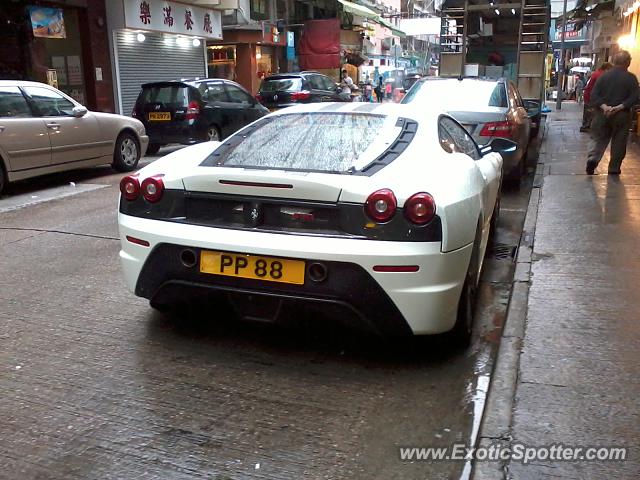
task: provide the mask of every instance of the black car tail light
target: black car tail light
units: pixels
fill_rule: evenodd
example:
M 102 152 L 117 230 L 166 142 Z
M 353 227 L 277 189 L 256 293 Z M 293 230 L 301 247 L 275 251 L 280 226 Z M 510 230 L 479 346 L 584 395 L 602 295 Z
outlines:
M 308 91 L 304 90 L 297 92 L 293 92 L 290 97 L 292 101 L 294 101 L 307 100 L 311 98 L 311 93 Z
M 196 101 L 191 101 L 188 105 L 186 110 L 185 119 L 190 120 L 197 119 L 200 114 L 200 106 L 198 102 Z

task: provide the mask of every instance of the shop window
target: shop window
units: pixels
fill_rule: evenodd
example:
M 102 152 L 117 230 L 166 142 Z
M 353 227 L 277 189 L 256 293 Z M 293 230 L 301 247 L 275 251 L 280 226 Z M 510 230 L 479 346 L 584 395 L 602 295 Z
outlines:
M 58 93 L 47 88 L 41 87 L 29 87 L 24 87 L 25 92 L 31 97 L 40 115 L 47 117 L 54 116 L 72 116 L 75 105 Z
M 218 78 L 236 81 L 236 50 L 235 46 L 211 46 L 207 48 L 208 70 L 208 78 Z
M 18 87 L 0 87 L 0 118 L 22 118 L 31 117 L 32 115 L 31 111 L 26 101 Z
M 28 44 L 31 69 L 28 76 L 32 79 L 52 85 L 82 104 L 86 102 L 86 90 L 85 73 L 82 61 L 83 41 L 81 31 L 79 10 L 71 8 L 63 8 L 63 15 L 65 36 L 59 39 L 54 35 L 47 37 L 33 37 Z M 51 81 L 48 72 L 55 70 L 55 82 Z M 30 22 L 28 28 L 32 28 Z

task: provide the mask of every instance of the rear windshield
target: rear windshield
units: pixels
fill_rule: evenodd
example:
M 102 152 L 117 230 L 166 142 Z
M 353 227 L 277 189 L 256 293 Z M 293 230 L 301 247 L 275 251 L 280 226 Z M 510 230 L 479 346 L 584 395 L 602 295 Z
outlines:
M 186 107 L 189 102 L 189 88 L 183 85 L 167 85 L 163 86 L 152 86 L 143 88 L 141 100 L 143 104 L 158 104 L 168 108 L 179 108 Z
M 416 83 L 403 99 L 401 103 L 411 103 L 416 102 L 420 104 L 438 107 L 444 110 L 451 111 L 459 110 L 463 111 L 486 107 L 500 107 L 504 108 L 508 106 L 505 88 L 504 84 L 485 81 L 433 80 Z
M 391 119 L 380 115 L 345 113 L 301 113 L 275 116 L 265 120 L 263 124 L 248 133 L 225 157 L 222 164 L 226 166 L 233 166 L 331 172 L 354 172 L 362 169 L 388 148 L 389 143 L 396 139 L 402 128 L 395 126 Z
M 302 79 L 299 77 L 288 77 L 286 78 L 280 78 L 264 79 L 259 90 L 263 92 L 286 91 L 298 91 L 302 89 Z

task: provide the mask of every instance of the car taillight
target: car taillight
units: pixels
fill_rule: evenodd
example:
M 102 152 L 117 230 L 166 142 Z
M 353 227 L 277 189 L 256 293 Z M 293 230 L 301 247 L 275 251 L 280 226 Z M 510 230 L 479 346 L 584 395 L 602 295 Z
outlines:
M 188 120 L 196 119 L 199 116 L 200 112 L 200 107 L 197 101 L 192 101 L 188 104 L 185 117 Z
M 432 196 L 427 193 L 421 192 L 413 195 L 405 202 L 404 209 L 404 213 L 407 219 L 411 222 L 418 225 L 423 225 L 429 223 L 434 218 L 436 210 L 435 202 Z
M 142 183 L 140 189 L 144 198 L 149 202 L 154 203 L 160 200 L 163 194 L 164 190 L 164 184 L 160 175 L 146 178 Z
M 131 116 L 135 118 L 137 117 L 136 106 L 134 106 L 132 110 Z
M 260 94 L 256 94 L 255 97 L 258 102 L 262 102 L 263 100 L 262 96 Z
M 393 192 L 389 189 L 380 189 L 369 196 L 365 205 L 365 210 L 368 216 L 377 223 L 381 223 L 389 221 L 395 213 L 397 208 L 397 201 Z
M 497 122 L 489 122 L 485 123 L 480 133 L 480 136 L 485 136 L 492 137 L 494 136 L 506 138 L 511 138 L 513 135 L 513 126 L 510 122 L 506 121 L 501 121 Z
M 290 97 L 292 101 L 296 101 L 305 100 L 309 99 L 311 97 L 311 93 L 308 91 L 302 90 L 304 91 L 297 92 L 293 92 Z
M 131 201 L 135 200 L 139 197 L 140 193 L 140 186 L 137 176 L 124 176 L 120 182 L 120 190 L 122 194 L 126 200 Z

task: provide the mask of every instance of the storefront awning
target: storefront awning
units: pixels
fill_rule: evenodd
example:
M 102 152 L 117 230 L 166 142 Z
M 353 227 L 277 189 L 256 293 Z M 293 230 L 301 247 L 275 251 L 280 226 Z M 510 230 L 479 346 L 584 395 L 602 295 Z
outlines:
M 379 19 L 379 15 L 374 11 L 368 8 L 346 0 L 337 0 L 342 4 L 344 11 L 359 16 L 369 19 L 377 21 Z
M 402 37 L 406 37 L 406 34 L 391 23 L 383 18 L 376 12 L 366 7 L 347 0 L 338 0 L 339 3 L 342 4 L 344 11 L 373 21 L 391 30 L 394 35 Z
M 383 18 L 381 17 L 376 20 L 376 22 L 385 27 L 391 30 L 392 33 L 397 36 L 402 37 L 406 37 L 406 33 L 399 29 L 394 25 Z

